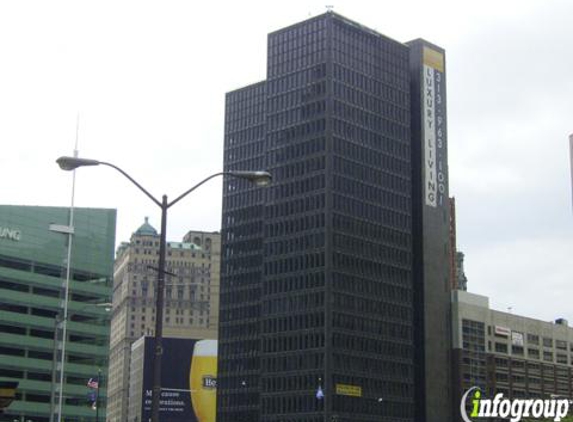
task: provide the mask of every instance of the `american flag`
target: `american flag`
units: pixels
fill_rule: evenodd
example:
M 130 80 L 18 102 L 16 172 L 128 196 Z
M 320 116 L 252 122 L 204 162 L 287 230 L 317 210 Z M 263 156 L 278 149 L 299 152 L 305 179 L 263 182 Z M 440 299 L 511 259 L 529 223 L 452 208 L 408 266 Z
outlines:
M 98 389 L 99 387 L 99 383 L 98 379 L 90 378 L 88 382 L 87 383 L 87 387 L 94 389 Z

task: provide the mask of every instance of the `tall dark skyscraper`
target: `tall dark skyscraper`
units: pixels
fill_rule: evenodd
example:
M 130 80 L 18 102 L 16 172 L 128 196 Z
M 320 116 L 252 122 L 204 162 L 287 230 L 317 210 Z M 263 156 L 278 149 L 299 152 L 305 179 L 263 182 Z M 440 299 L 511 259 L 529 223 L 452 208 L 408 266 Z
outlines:
M 218 422 L 324 421 L 397 421 L 444 422 L 451 421 L 449 345 L 449 230 L 445 120 L 444 51 L 421 40 L 402 44 L 331 12 L 269 34 L 267 80 L 229 93 L 226 100 L 224 170 L 268 169 L 273 175 L 273 187 L 263 191 L 238 180 L 225 180 L 223 201 L 218 398 Z

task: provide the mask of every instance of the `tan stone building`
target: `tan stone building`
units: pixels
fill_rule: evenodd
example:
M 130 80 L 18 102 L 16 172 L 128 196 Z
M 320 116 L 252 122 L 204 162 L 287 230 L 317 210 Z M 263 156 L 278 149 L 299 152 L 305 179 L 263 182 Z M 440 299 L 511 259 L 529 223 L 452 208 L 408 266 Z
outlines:
M 117 249 L 114 271 L 113 306 L 111 329 L 108 388 L 108 399 L 107 422 L 122 422 L 127 420 L 131 344 L 143 335 L 153 335 L 155 323 L 155 289 L 159 252 L 159 233 L 151 226 L 146 218 L 144 223 L 132 236 L 129 242 L 122 243 Z M 220 234 L 216 232 L 210 233 L 198 231 L 189 231 L 181 242 L 167 242 L 166 271 L 177 276 L 166 275 L 165 304 L 163 332 L 164 337 L 217 339 L 218 320 L 220 251 Z

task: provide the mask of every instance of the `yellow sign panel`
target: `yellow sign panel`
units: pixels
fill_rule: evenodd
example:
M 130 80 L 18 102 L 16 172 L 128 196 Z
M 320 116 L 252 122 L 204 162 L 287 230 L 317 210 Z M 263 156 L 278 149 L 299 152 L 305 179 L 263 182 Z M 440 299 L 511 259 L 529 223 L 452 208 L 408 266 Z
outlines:
M 350 385 L 342 384 L 336 384 L 336 393 L 337 395 L 341 395 L 357 397 L 362 397 L 362 388 L 359 386 Z
M 216 388 L 217 376 L 217 340 L 201 340 L 195 343 L 190 372 L 190 389 L 192 405 L 198 422 L 215 422 L 216 418 L 216 398 L 217 392 Z
M 427 47 L 423 47 L 423 63 L 428 66 L 432 67 L 440 72 L 444 72 L 444 57 L 442 53 L 438 52 Z

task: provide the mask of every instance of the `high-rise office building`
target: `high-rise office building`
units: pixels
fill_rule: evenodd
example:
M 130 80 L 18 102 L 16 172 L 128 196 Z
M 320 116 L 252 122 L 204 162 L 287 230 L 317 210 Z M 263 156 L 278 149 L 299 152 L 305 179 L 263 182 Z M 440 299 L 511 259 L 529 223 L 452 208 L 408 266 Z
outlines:
M 145 335 L 153 335 L 155 326 L 155 289 L 159 252 L 159 234 L 146 220 L 132 236 L 129 242 L 122 243 L 117 250 L 114 273 L 113 304 L 113 312 L 111 328 L 108 399 L 108 422 L 123 422 L 128 421 L 130 364 L 131 348 L 134 341 Z M 195 231 L 189 231 L 181 242 L 167 242 L 165 303 L 163 336 L 167 337 L 216 339 L 218 324 L 218 306 L 220 254 L 220 234 Z
M 115 210 L 78 208 L 74 210 L 73 237 L 71 255 L 65 345 L 63 341 L 63 316 L 65 281 L 67 277 L 68 235 L 51 231 L 51 225 L 68 226 L 69 208 L 18 206 L 0 206 L 0 381 L 19 381 L 16 399 L 5 412 L 3 420 L 48 422 L 56 411 L 59 398 L 59 376 L 61 351 L 65 349 L 65 355 L 62 417 L 67 422 L 96 422 L 96 413 L 88 403 L 88 380 L 106 372 L 109 346 L 109 314 L 102 305 L 109 304 L 111 293 L 116 214 Z M 102 421 L 105 417 L 105 402 L 106 390 L 105 381 L 100 384 L 99 416 Z M 54 395 L 54 404 L 49 403 Z
M 218 421 L 376 421 L 380 420 L 442 422 L 451 420 L 449 345 L 449 219 L 445 117 L 445 67 L 443 50 L 420 39 L 404 45 L 339 15 L 331 12 L 269 34 L 267 80 L 226 94 L 224 170 L 268 169 L 273 175 L 273 186 L 266 190 L 256 189 L 240 180 L 225 180 L 223 198 L 221 290 L 219 346 Z

